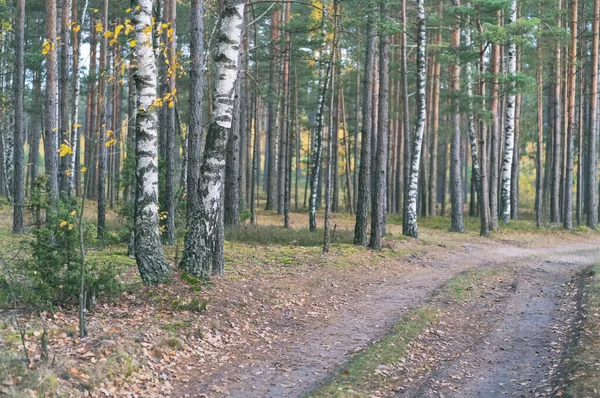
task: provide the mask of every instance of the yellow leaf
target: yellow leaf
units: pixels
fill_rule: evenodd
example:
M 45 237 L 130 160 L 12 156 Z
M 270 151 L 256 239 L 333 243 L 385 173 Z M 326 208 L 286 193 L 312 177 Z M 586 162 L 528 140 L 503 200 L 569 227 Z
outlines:
M 96 13 L 100 10 L 97 9 L 92 9 L 93 13 Z
M 168 108 L 172 108 L 174 106 L 174 102 L 173 101 L 169 101 L 168 104 Z
M 68 176 L 72 175 L 71 174 L 71 170 L 70 169 L 66 169 L 68 170 L 65 170 L 65 174 Z
M 72 30 L 72 31 L 76 33 L 80 31 L 81 27 L 80 25 L 77 25 L 73 27 Z
M 104 35 L 106 38 L 110 38 L 113 37 L 114 33 L 110 31 L 106 31 L 105 33 L 104 31 Z
M 134 30 L 134 28 L 131 24 L 127 23 L 125 29 L 126 27 L 125 34 L 127 35 Z
M 140 10 L 141 6 L 140 7 L 139 5 L 135 7 L 136 12 L 138 10 Z
M 46 40 L 43 45 L 42 48 L 42 55 L 46 55 L 50 50 L 51 46 L 50 47 L 50 42 L 47 40 Z
M 121 24 L 117 26 L 116 26 L 114 34 L 116 35 L 114 36 L 118 36 L 122 30 L 124 26 Z
M 82 125 L 78 123 L 77 123 L 73 125 L 73 128 L 78 128 L 82 127 Z
M 73 224 L 69 224 L 68 229 L 71 230 L 72 230 L 74 225 Z
M 113 138 L 114 139 L 111 139 L 105 143 L 106 148 L 107 147 L 110 147 L 112 145 L 117 141 Z
M 73 217 L 76 213 L 76 211 L 72 211 L 71 214 Z
M 67 221 L 62 221 L 60 224 L 60 228 L 63 228 L 66 224 L 67 226 Z M 72 372 L 75 373 L 77 372 Z
M 127 13 L 131 12 L 131 10 L 133 9 L 129 8 L 124 11 Z
M 80 170 L 80 172 L 84 173 L 88 170 L 87 169 L 86 167 L 82 167 Z
M 72 150 L 69 144 L 63 143 L 59 149 L 58 148 L 59 156 L 61 158 L 69 154 L 73 154 Z
M 135 47 L 136 43 L 136 40 L 131 40 L 129 43 L 131 48 Z
M 109 137 L 113 132 L 113 130 L 107 130 L 105 134 L 106 134 L 106 137 Z
M 161 26 L 163 28 L 167 28 L 168 26 L 168 24 L 166 23 L 162 23 Z
M 98 22 L 96 25 L 95 30 L 96 28 L 96 32 L 103 32 L 103 27 L 101 22 Z

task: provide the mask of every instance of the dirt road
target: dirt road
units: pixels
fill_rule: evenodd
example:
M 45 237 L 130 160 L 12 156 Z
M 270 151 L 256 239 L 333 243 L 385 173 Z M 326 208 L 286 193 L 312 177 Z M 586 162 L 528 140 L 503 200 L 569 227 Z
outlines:
M 516 241 L 487 241 L 478 240 L 456 248 L 402 258 L 402 271 L 389 274 L 368 273 L 364 279 L 357 278 L 338 288 L 338 281 L 325 280 L 320 288 L 330 291 L 330 300 L 321 304 L 319 311 L 307 311 L 308 319 L 312 317 L 319 321 L 304 321 L 294 313 L 299 309 L 283 309 L 279 317 L 259 326 L 278 338 L 271 340 L 243 338 L 223 351 L 228 360 L 208 371 L 189 363 L 186 372 L 190 380 L 175 386 L 175 396 L 284 397 L 302 396 L 319 384 L 346 362 L 350 355 L 382 336 L 407 310 L 424 304 L 441 284 L 465 270 L 484 268 L 512 268 L 515 279 L 503 290 L 491 292 L 469 308 L 458 309 L 456 318 L 445 323 L 445 332 L 435 340 L 446 348 L 442 354 L 431 353 L 433 366 L 413 378 L 408 370 L 405 379 L 398 378 L 398 396 L 454 396 L 459 397 L 542 396 L 551 394 L 563 346 L 567 341 L 569 325 L 574 315 L 571 278 L 579 271 L 600 260 L 600 250 L 596 241 L 547 242 L 541 245 L 527 247 Z

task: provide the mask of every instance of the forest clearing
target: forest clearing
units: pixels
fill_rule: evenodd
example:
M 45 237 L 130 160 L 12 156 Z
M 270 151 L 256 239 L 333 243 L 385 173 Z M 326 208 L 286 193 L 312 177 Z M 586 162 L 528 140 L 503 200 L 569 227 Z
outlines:
M 0 395 L 12 397 L 499 397 L 600 397 L 599 94 L 600 0 L 0 0 Z

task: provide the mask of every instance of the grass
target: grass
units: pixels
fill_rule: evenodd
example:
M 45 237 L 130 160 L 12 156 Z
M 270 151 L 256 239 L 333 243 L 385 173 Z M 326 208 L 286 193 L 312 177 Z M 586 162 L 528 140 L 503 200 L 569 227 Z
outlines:
M 401 366 L 408 349 L 411 345 L 425 329 L 436 323 L 446 304 L 469 300 L 477 297 L 487 284 L 489 279 L 505 274 L 509 270 L 490 270 L 484 269 L 464 272 L 447 281 L 444 285 L 435 292 L 432 302 L 421 307 L 411 310 L 400 319 L 389 333 L 380 340 L 375 342 L 362 352 L 356 355 L 343 367 L 316 389 L 308 394 L 309 398 L 371 397 L 372 392 L 388 390 L 394 383 L 378 369 L 389 367 Z
M 437 319 L 438 310 L 430 307 L 423 307 L 411 311 L 402 318 L 388 335 L 371 345 L 363 352 L 355 356 L 349 363 L 333 376 L 322 386 L 307 396 L 316 398 L 325 397 L 369 397 L 369 391 L 374 391 L 378 389 L 383 381 L 384 376 L 376 372 L 381 365 L 392 365 L 400 362 L 405 355 L 409 344 L 429 325 Z
M 584 310 L 583 318 L 583 322 L 580 328 L 579 338 L 571 353 L 570 357 L 567 363 L 567 369 L 569 374 L 567 387 L 564 396 L 569 397 L 585 397 L 600 396 L 600 264 L 596 264 L 590 270 L 590 275 L 583 290 L 581 306 Z

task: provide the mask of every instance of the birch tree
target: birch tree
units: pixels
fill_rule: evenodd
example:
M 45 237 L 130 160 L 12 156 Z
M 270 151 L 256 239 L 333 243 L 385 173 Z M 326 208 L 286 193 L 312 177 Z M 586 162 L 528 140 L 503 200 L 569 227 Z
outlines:
M 417 0 L 417 28 L 418 32 L 417 37 L 417 113 L 415 131 L 412 144 L 412 152 L 409 177 L 407 182 L 408 186 L 407 191 L 407 200 L 404 201 L 403 218 L 403 235 L 418 238 L 417 213 L 417 192 L 420 160 L 423 137 L 426 118 L 426 48 L 427 41 L 426 34 L 426 18 L 425 13 L 424 0 Z
M 479 202 L 480 222 L 480 236 L 489 236 L 490 232 L 489 217 L 489 206 L 487 193 L 486 178 L 481 163 L 481 159 L 479 155 L 479 144 L 477 134 L 475 128 L 473 94 L 473 83 L 472 64 L 470 60 L 466 64 L 465 72 L 466 74 L 466 80 L 468 104 L 468 114 L 467 116 L 468 132 L 471 149 L 472 165 L 474 176 L 473 176 Z M 465 45 L 467 49 L 471 49 L 472 43 L 470 21 L 467 16 L 467 25 L 464 30 L 465 34 Z M 482 151 L 485 151 L 485 145 L 482 145 Z
M 506 102 L 504 149 L 501 183 L 500 206 L 500 221 L 506 224 L 510 221 L 511 211 L 511 184 L 514 148 L 515 124 L 515 88 L 516 66 L 516 44 L 514 39 L 511 39 L 508 46 L 508 73 L 510 81 L 509 90 Z M 515 25 L 517 17 L 517 0 L 511 0 L 510 23 Z
M 212 275 L 219 275 L 223 273 L 223 213 L 222 196 L 224 177 L 226 143 L 232 126 L 233 114 L 233 106 L 238 66 L 245 2 L 244 0 L 225 0 L 222 12 L 214 61 L 216 81 L 213 94 L 214 108 L 206 139 L 205 148 L 200 170 L 199 195 L 199 208 L 194 211 L 190 227 L 186 235 L 180 267 L 188 274 L 207 279 L 212 265 Z
M 170 267 L 165 258 L 159 235 L 158 202 L 158 131 L 157 126 L 158 120 L 156 104 L 157 94 L 157 67 L 155 55 L 152 46 L 152 0 L 134 0 L 134 13 L 132 19 L 134 26 L 134 42 L 129 43 L 134 46 L 134 54 L 137 65 L 135 77 L 137 100 L 136 125 L 136 186 L 134 218 L 135 228 L 135 258 L 143 281 L 147 284 L 155 284 L 165 282 L 170 276 Z

